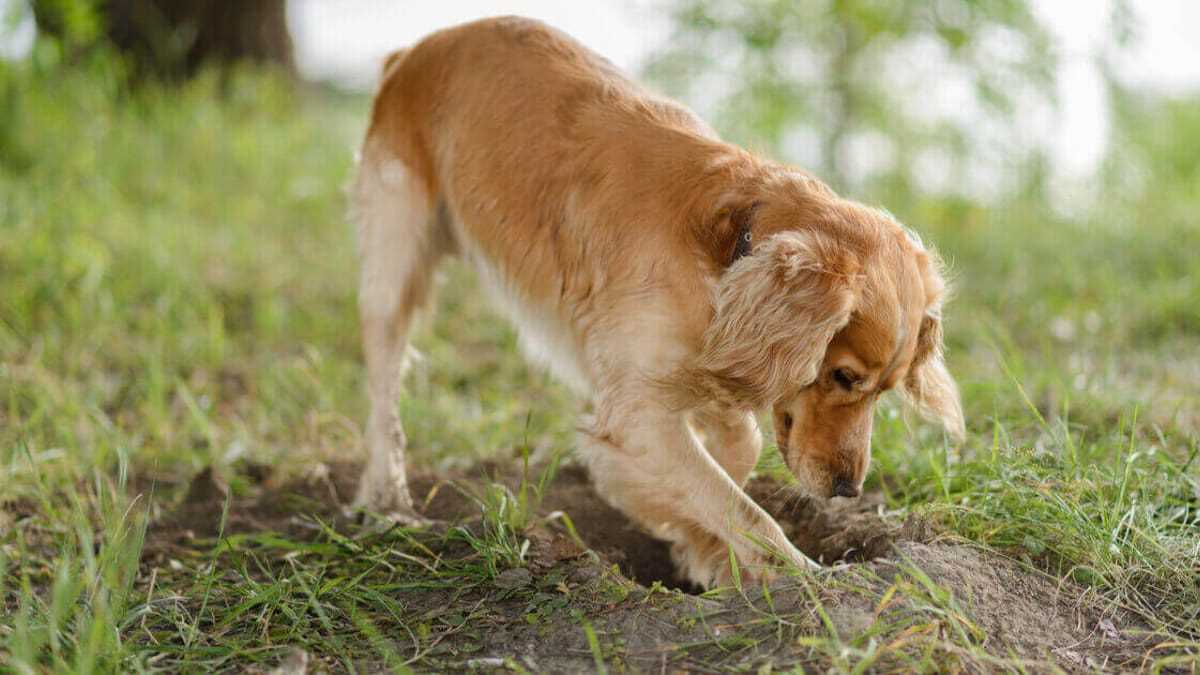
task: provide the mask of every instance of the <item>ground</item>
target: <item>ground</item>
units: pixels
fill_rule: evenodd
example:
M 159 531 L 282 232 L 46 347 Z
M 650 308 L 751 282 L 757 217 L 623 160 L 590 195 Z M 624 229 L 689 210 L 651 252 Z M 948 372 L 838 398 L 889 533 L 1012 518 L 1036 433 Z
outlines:
M 98 64 L 67 70 L 0 70 L 8 96 L 0 114 L 0 671 L 272 671 L 613 670 L 1030 671 L 1196 670 L 1200 663 L 1200 358 L 1200 281 L 1192 267 L 1200 242 L 1193 182 L 1167 180 L 1188 158 L 1146 166 L 1154 190 L 1070 212 L 1036 191 L 995 204 L 881 188 L 860 197 L 887 206 L 950 260 L 956 291 L 946 313 L 949 366 L 961 383 L 970 437 L 958 448 L 889 399 L 877 416 L 868 493 L 858 502 L 802 500 L 770 442 L 749 489 L 824 570 L 701 593 L 676 579 L 665 548 L 603 504 L 571 457 L 578 400 L 519 356 L 515 336 L 460 264 L 445 268 L 437 306 L 414 339 L 421 353 L 398 404 L 410 441 L 414 493 L 434 523 L 419 529 L 360 522 L 345 515 L 362 450 L 365 400 L 355 312 L 355 252 L 342 194 L 368 101 L 301 88 L 255 72 L 199 80 L 179 90 L 124 91 Z
M 425 515 L 437 521 L 425 530 L 365 529 L 345 513 L 343 496 L 352 492 L 359 467 L 343 463 L 279 485 L 259 466 L 258 483 L 234 499 L 224 481 L 205 470 L 193 480 L 182 504 L 150 526 L 142 555 L 143 577 L 171 587 L 172 570 L 188 561 L 215 560 L 222 570 L 208 589 L 208 602 L 237 609 L 222 626 L 204 627 L 199 640 L 221 642 L 243 629 L 247 612 L 258 619 L 286 606 L 286 591 L 266 590 L 245 598 L 242 583 L 250 580 L 264 590 L 289 577 L 288 558 L 352 555 L 365 561 L 354 569 L 353 594 L 390 593 L 398 597 L 395 616 L 375 624 L 383 653 L 404 664 L 434 670 L 502 667 L 536 672 L 589 670 L 599 658 L 609 665 L 641 670 L 664 668 L 698 670 L 823 667 L 840 659 L 887 669 L 921 663 L 935 653 L 941 664 L 983 670 L 998 666 L 1077 670 L 1137 668 L 1156 643 L 1152 631 L 1132 614 L 1102 604 L 1076 584 L 1054 578 L 1005 555 L 941 534 L 917 517 L 900 524 L 883 512 L 878 492 L 858 500 L 815 503 L 768 479 L 754 479 L 749 488 L 808 555 L 829 565 L 827 572 L 704 594 L 673 576 L 666 544 L 645 534 L 593 492 L 584 469 L 560 466 L 538 492 L 536 485 L 549 470 L 542 466 L 524 475 L 507 464 L 493 464 L 458 476 L 421 476 L 412 481 Z M 509 544 L 517 550 L 510 565 L 495 567 L 482 547 L 498 547 L 480 514 L 485 492 L 499 484 L 518 496 L 524 483 L 533 511 L 530 525 Z M 340 664 L 336 648 L 309 659 L 309 667 L 336 670 Z M 370 671 L 396 666 L 385 657 L 349 658 L 357 668 Z M 315 582 L 311 591 L 338 608 L 338 585 Z M 162 667 L 222 666 L 226 663 L 176 661 L 167 656 L 155 664 Z M 149 621 L 140 638 L 152 642 L 165 626 Z M 330 625 L 354 621 L 353 612 L 333 610 Z M 297 649 L 311 648 L 306 639 L 297 639 Z M 168 621 L 165 639 L 176 632 Z M 252 559 L 264 567 L 247 570 Z

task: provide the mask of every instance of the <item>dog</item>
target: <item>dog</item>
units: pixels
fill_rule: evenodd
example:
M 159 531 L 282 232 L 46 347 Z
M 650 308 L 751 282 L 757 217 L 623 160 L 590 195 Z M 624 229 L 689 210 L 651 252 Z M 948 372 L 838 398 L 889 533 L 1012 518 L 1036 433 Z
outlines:
M 501 16 L 442 30 L 387 58 L 350 193 L 361 253 L 360 308 L 370 404 L 365 436 L 370 453 L 354 503 L 364 510 L 410 523 L 420 520 L 406 486 L 404 433 L 395 409 L 414 312 L 427 303 L 437 263 L 454 254 L 468 260 L 520 333 L 523 350 L 591 401 L 593 411 L 581 421 L 578 450 L 600 495 L 653 534 L 671 542 L 673 560 L 685 577 L 706 588 L 731 582 L 733 553 L 741 578 L 772 578 L 784 564 L 813 565 L 742 488 L 763 449 L 754 411 L 772 410 L 778 448 L 803 489 L 818 497 L 858 496 L 869 464 L 873 410 L 880 393 L 893 388 L 960 439 L 964 421 L 956 387 L 942 359 L 941 309 L 946 292 L 938 257 L 887 213 L 842 198 L 807 172 L 762 159 L 726 142 L 687 108 L 645 90 L 570 37 L 535 20 Z

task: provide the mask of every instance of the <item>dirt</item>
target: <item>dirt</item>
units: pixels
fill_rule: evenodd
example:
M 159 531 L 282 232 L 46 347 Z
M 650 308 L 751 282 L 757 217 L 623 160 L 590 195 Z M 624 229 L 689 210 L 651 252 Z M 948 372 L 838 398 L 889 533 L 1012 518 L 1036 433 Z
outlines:
M 587 616 L 604 642 L 621 645 L 612 657 L 630 668 L 709 670 L 756 667 L 765 662 L 828 668 L 826 657 L 798 645 L 795 638 L 805 634 L 829 635 L 812 599 L 817 596 L 837 634 L 848 640 L 881 621 L 913 625 L 900 633 L 906 640 L 929 639 L 951 660 L 967 670 L 989 671 L 996 666 L 951 644 L 954 631 L 989 654 L 1029 663 L 1035 671 L 1055 667 L 1071 671 L 1137 668 L 1149 645 L 1136 620 L 1119 612 L 1110 612 L 1080 587 L 1042 575 L 998 553 L 948 541 L 917 520 L 901 524 L 883 515 L 881 495 L 871 493 L 858 500 L 808 501 L 767 479 L 754 479 L 746 490 L 780 522 L 801 551 L 833 568 L 816 580 L 787 580 L 772 588 L 769 599 L 756 589 L 717 597 L 688 595 L 698 590 L 675 576 L 666 544 L 644 533 L 595 494 L 583 468 L 562 466 L 542 497 L 540 513 L 566 512 L 591 555 L 578 547 L 560 524 L 539 525 L 526 533 L 531 545 L 526 567 L 508 571 L 495 580 L 496 593 L 434 591 L 424 599 L 430 613 L 487 602 L 470 659 L 432 662 L 434 668 L 495 668 L 508 656 L 532 671 L 591 669 L 592 655 L 577 622 L 569 618 L 538 627 L 527 619 L 543 602 L 557 602 L 555 589 L 572 588 L 572 610 Z M 362 528 L 340 506 L 353 491 L 357 467 L 346 464 L 318 468 L 302 479 L 278 484 L 264 471 L 243 495 L 229 500 L 225 533 L 271 531 L 298 537 L 316 537 L 310 515 L 317 515 L 340 531 L 355 532 Z M 209 471 L 196 477 L 182 502 L 149 529 L 145 558 L 148 565 L 159 564 L 172 549 L 216 535 L 229 488 Z M 457 476 L 416 476 L 411 489 L 426 516 L 440 522 L 432 530 L 478 521 L 479 506 L 466 495 L 492 480 L 516 487 L 520 473 L 495 463 Z M 774 614 L 790 616 L 786 629 L 762 621 L 767 602 Z M 687 594 L 650 593 L 647 589 L 656 581 Z M 742 634 L 741 646 L 732 651 L 723 644 L 733 634 Z M 940 617 L 935 626 L 921 617 Z

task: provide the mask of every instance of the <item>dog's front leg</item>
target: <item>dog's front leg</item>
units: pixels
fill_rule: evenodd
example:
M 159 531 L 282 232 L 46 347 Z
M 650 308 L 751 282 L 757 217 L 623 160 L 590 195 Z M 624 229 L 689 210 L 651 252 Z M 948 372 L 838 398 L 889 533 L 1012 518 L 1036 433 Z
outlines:
M 727 409 L 716 406 L 710 406 L 693 411 L 693 427 L 702 433 L 704 446 L 737 485 L 743 486 L 757 464 L 763 445 L 762 436 L 753 413 L 741 410 Z
M 725 585 L 731 578 L 729 551 L 734 552 L 742 577 L 771 578 L 776 572 L 772 563 L 787 562 L 800 566 L 817 566 L 792 545 L 777 523 L 743 491 L 707 451 L 689 427 L 684 414 L 642 401 L 618 409 L 600 404 L 593 425 L 585 431 L 582 444 L 598 493 L 651 532 L 674 541 L 674 557 L 686 576 L 704 586 Z

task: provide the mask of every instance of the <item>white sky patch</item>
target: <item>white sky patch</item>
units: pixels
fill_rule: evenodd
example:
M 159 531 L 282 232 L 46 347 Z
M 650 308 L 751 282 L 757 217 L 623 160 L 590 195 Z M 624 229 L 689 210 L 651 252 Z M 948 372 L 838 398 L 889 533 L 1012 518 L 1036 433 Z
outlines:
M 511 0 L 504 2 L 484 0 L 411 0 L 399 2 L 392 0 L 288 0 L 289 22 L 295 42 L 298 65 L 306 76 L 318 79 L 332 79 L 356 88 L 369 87 L 375 81 L 382 58 L 390 51 L 414 43 L 429 33 L 438 29 L 489 16 L 516 14 L 540 19 L 570 34 L 626 71 L 636 71 L 646 57 L 669 36 L 670 25 L 664 13 L 619 0 L 615 2 L 564 2 L 560 0 Z
M 32 47 L 36 34 L 36 26 L 32 13 L 21 0 L 0 0 L 0 59 L 9 60 L 19 59 L 29 52 Z

